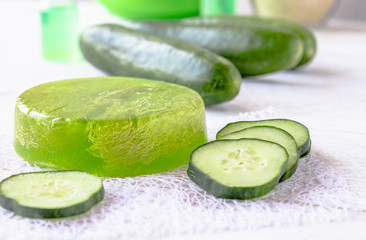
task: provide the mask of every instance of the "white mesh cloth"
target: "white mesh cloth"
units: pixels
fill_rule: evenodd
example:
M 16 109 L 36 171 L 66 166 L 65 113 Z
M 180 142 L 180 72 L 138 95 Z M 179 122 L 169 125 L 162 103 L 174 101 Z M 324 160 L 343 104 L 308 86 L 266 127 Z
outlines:
M 27 239 L 31 236 L 37 236 L 37 239 L 70 239 L 155 238 L 186 234 L 218 233 L 270 227 L 295 226 L 306 224 L 326 223 L 346 219 L 355 213 L 362 211 L 365 207 L 360 200 L 349 188 L 345 180 L 336 174 L 332 168 L 321 161 L 316 152 L 300 160 L 298 170 L 291 178 L 280 184 L 270 193 L 260 198 L 253 200 L 230 200 L 218 199 L 206 193 L 188 179 L 186 173 L 187 165 L 166 173 L 128 178 L 108 178 L 103 180 L 106 193 L 103 201 L 88 212 L 74 217 L 54 220 L 36 219 L 30 219 L 17 216 L 10 212 L 0 208 L 0 239 Z M 11 136 L 0 136 L 0 180 L 15 173 L 39 170 L 35 167 L 31 166 L 17 156 L 13 149 Z M 223 119 L 208 119 L 208 131 L 209 139 L 213 140 L 217 131 L 229 122 L 240 120 L 251 120 L 268 118 L 274 115 L 271 109 L 261 111 L 241 114 Z

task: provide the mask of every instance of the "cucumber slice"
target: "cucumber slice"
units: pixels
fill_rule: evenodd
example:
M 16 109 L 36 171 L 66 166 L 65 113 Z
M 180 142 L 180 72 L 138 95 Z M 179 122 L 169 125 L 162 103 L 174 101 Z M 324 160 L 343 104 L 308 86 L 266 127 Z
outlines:
M 299 156 L 302 157 L 306 155 L 310 152 L 310 148 L 311 144 L 309 131 L 307 127 L 300 123 L 293 120 L 287 119 L 267 119 L 269 120 L 251 121 L 242 121 L 230 123 L 228 124 L 218 132 L 216 138 L 219 139 L 223 136 L 228 134 L 232 132 L 238 131 L 249 127 L 258 126 L 272 126 L 283 129 L 292 135 L 297 143 Z
M 234 132 L 225 135 L 220 139 L 232 139 L 249 138 L 253 138 L 265 140 L 277 143 L 278 144 L 285 148 L 289 156 L 285 172 L 279 181 L 284 181 L 293 175 L 297 168 L 298 162 L 298 150 L 296 142 L 292 135 L 282 129 L 270 126 L 255 126 L 238 131 Z
M 259 197 L 271 191 L 278 183 L 285 170 L 288 158 L 288 154 L 286 150 L 278 144 L 264 140 L 254 139 L 242 139 L 234 140 L 227 139 L 223 140 L 217 140 L 201 146 L 192 153 L 188 169 L 188 177 L 203 189 L 216 197 L 234 199 L 249 199 Z
M 11 176 L 3 180 L 0 184 L 0 205 L 4 208 L 22 216 L 34 218 L 54 218 L 71 216 L 85 212 L 104 198 L 104 190 L 102 182 L 100 178 L 85 172 L 72 170 L 64 171 L 51 171 L 24 173 Z

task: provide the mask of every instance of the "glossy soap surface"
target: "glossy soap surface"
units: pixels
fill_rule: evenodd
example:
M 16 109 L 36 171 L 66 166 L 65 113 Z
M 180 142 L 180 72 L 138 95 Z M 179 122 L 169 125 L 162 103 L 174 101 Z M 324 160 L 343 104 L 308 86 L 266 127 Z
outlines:
M 194 91 L 185 87 L 163 82 L 132 78 L 112 77 L 64 80 L 47 83 L 34 87 L 22 93 L 17 100 L 15 111 L 15 133 L 14 146 L 17 153 L 26 160 L 41 167 L 57 169 L 75 169 L 87 171 L 102 176 L 132 176 L 159 172 L 174 168 L 188 163 L 190 154 L 196 147 L 207 142 L 204 105 L 200 96 Z

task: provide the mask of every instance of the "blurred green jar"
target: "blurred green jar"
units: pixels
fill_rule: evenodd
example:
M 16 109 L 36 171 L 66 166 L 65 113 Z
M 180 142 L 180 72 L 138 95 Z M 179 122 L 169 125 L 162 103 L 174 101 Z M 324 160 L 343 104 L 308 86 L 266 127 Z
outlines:
M 107 8 L 111 13 L 124 18 L 133 19 L 162 19 L 181 18 L 195 16 L 199 15 L 199 0 L 96 0 Z
M 81 57 L 78 45 L 79 32 L 78 23 L 78 14 L 77 5 L 75 0 L 42 0 L 40 8 L 41 25 L 42 47 L 42 54 L 45 59 L 55 61 L 72 61 L 79 60 Z
M 277 18 L 281 18 L 289 20 L 297 23 L 306 25 L 311 26 L 320 26 L 324 23 L 337 7 L 339 0 L 273 0 L 252 0 L 257 15 L 265 17 Z

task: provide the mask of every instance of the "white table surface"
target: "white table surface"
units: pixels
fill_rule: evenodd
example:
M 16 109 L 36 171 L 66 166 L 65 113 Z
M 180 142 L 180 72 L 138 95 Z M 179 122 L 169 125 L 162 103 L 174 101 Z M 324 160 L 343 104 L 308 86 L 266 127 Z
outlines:
M 238 112 L 255 111 L 271 107 L 281 117 L 298 120 L 309 127 L 313 143 L 313 150 L 322 156 L 321 160 L 330 165 L 347 180 L 351 188 L 366 200 L 366 116 L 366 23 L 331 21 L 327 27 L 315 31 L 319 43 L 317 56 L 311 64 L 301 70 L 290 72 L 281 72 L 249 79 L 244 79 L 241 92 L 233 101 L 207 108 L 207 118 L 237 114 Z M 42 59 L 40 52 L 40 33 L 38 1 L 0 0 L 0 67 L 1 71 L 0 86 L 0 134 L 12 135 L 13 118 L 12 113 L 16 97 L 25 90 L 37 84 L 54 80 L 82 77 L 102 76 L 103 74 L 85 62 L 65 63 L 50 62 Z M 305 226 L 287 229 L 266 229 L 262 230 L 211 236 L 213 238 L 246 236 L 252 239 L 284 238 L 301 239 L 344 239 L 352 236 L 352 239 L 366 239 L 366 210 L 348 221 L 318 226 Z M 82 2 L 79 7 L 82 28 L 83 27 L 109 19 L 105 11 L 100 9 L 93 3 Z M 201 235 L 196 239 L 202 239 Z

